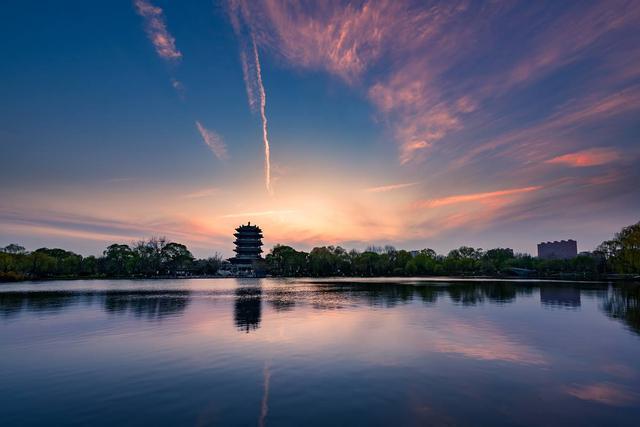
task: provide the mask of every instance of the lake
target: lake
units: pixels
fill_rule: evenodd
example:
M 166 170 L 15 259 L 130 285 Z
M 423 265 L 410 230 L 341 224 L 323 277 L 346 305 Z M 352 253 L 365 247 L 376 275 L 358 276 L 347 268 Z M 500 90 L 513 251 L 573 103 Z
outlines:
M 0 285 L 0 424 L 4 426 L 52 425 L 305 425 L 638 425 L 640 418 L 640 286 L 591 283 L 425 279 L 195 279 L 191 280 L 117 281 L 60 281 Z

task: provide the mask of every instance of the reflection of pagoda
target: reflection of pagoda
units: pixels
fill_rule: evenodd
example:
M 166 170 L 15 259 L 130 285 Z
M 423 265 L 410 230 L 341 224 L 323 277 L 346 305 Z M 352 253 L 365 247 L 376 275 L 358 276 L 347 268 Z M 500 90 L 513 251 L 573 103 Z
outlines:
M 236 246 L 233 252 L 236 252 L 236 256 L 228 260 L 233 264 L 239 264 L 250 265 L 261 259 L 262 248 L 262 230 L 257 226 L 249 224 L 239 226 L 234 234 L 237 239 L 233 242 Z
M 258 285 L 257 287 L 243 287 L 235 290 L 234 318 L 237 329 L 244 332 L 248 333 L 259 328 L 261 320 L 261 312 L 262 290 Z

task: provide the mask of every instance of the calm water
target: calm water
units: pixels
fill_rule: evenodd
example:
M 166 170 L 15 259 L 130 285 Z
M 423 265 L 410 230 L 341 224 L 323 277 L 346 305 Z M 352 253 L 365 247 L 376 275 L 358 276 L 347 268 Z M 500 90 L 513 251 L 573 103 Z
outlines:
M 333 425 L 638 425 L 640 414 L 640 287 L 532 282 L 417 281 L 413 280 L 347 281 L 202 279 L 198 280 L 49 282 L 0 286 L 0 425 Z

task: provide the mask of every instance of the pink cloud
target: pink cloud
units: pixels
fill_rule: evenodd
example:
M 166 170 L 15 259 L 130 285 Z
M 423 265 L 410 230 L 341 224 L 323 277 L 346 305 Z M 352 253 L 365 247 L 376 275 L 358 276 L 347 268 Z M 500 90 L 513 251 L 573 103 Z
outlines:
M 196 125 L 203 139 L 206 144 L 216 156 L 219 159 L 223 160 L 228 158 L 227 148 L 221 137 L 215 132 L 206 128 L 198 121 L 196 121 Z
M 546 161 L 545 163 L 566 165 L 573 167 L 585 167 L 601 165 L 613 162 L 619 160 L 621 156 L 617 150 L 609 148 L 594 148 L 557 156 Z
M 214 196 L 215 195 L 219 195 L 220 191 L 220 189 L 215 187 L 211 188 L 207 188 L 185 194 L 182 198 L 189 199 L 197 199 Z
M 546 119 L 536 124 L 507 132 L 480 143 L 475 144 L 474 148 L 463 147 L 466 152 L 455 161 L 455 165 L 463 166 L 478 158 L 483 153 L 499 152 L 504 155 L 529 161 L 543 161 L 548 158 L 550 152 L 565 148 L 568 139 L 567 134 L 571 134 L 587 124 L 599 122 L 640 109 L 640 87 L 634 86 L 617 92 L 604 94 L 600 93 L 569 102 L 559 107 L 556 112 Z M 564 144 L 559 140 L 564 139 Z
M 149 2 L 145 0 L 135 0 L 134 3 L 138 14 L 145 19 L 145 28 L 148 36 L 155 48 L 158 55 L 162 58 L 168 60 L 177 60 L 181 58 L 183 54 L 175 47 L 175 39 L 168 31 L 165 23 L 162 9 L 153 5 Z
M 439 152 L 457 132 L 469 129 L 469 115 L 486 114 L 483 103 L 581 59 L 613 33 L 631 28 L 640 16 L 640 5 L 631 1 L 618 1 L 613 8 L 608 2 L 569 6 L 557 16 L 546 16 L 536 23 L 527 49 L 513 55 L 513 60 L 496 70 L 474 75 L 473 81 L 462 80 L 451 84 L 448 76 L 461 61 L 478 56 L 486 47 L 496 44 L 495 35 L 486 29 L 492 22 L 506 18 L 513 10 L 515 3 L 502 4 L 497 2 L 478 7 L 469 1 L 456 1 L 417 6 L 409 2 L 381 0 L 360 2 L 356 5 L 332 0 L 309 4 L 297 0 L 254 2 L 235 0 L 229 2 L 251 29 L 259 44 L 269 48 L 295 66 L 325 70 L 357 88 L 363 88 L 385 123 L 389 126 L 398 145 L 398 158 L 401 164 L 421 161 Z M 603 110 L 583 108 L 580 115 L 563 117 L 566 127 L 572 119 L 575 126 L 606 117 L 607 111 L 622 110 L 625 96 L 624 90 L 617 93 L 622 99 L 610 99 L 612 105 L 599 105 Z M 512 140 L 506 135 L 488 143 L 477 144 L 462 155 L 464 164 L 476 153 L 488 151 L 502 142 L 530 148 L 531 144 Z M 575 103 L 582 106 L 612 94 L 607 91 L 590 90 L 576 97 Z M 619 58 L 627 76 L 637 75 L 637 60 L 629 61 L 627 55 Z M 542 127 L 562 126 L 553 114 Z M 567 104 L 558 114 L 571 113 L 572 105 Z M 535 14 L 539 12 L 533 4 L 524 13 Z M 508 19 L 525 19 L 510 14 Z
M 444 206 L 461 203 L 478 202 L 489 203 L 498 201 L 506 197 L 540 190 L 542 186 L 530 186 L 528 187 L 518 188 L 503 190 L 460 195 L 450 196 L 440 198 L 421 201 L 415 204 L 416 207 L 429 208 L 441 207 Z
M 384 186 L 372 187 L 365 189 L 366 192 L 373 193 L 377 193 L 393 191 L 395 190 L 402 189 L 414 186 L 418 184 L 418 182 L 412 182 L 410 183 L 403 183 L 387 185 Z
M 589 5 L 577 4 L 575 8 L 571 8 L 552 22 L 550 27 L 534 36 L 532 52 L 519 61 L 507 74 L 506 78 L 501 75 L 501 81 L 496 84 L 505 88 L 540 77 L 554 70 L 577 60 L 580 54 L 611 32 L 636 23 L 640 20 L 640 6 L 637 2 L 624 0 L 616 1 L 610 2 L 596 2 Z

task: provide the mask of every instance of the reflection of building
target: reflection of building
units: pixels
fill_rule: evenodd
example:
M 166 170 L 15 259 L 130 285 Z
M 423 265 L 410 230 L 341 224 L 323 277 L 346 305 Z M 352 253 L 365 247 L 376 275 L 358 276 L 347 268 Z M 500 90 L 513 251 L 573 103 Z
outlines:
M 581 307 L 580 290 L 573 287 L 559 287 L 551 285 L 548 286 L 544 286 L 540 288 L 540 300 L 542 305 L 548 306 L 572 308 Z
M 538 258 L 545 259 L 569 259 L 577 257 L 577 242 L 571 239 L 569 240 L 565 240 L 539 243 L 537 246 L 538 252 Z
M 238 329 L 247 333 L 251 331 L 259 328 L 261 320 L 261 309 L 262 291 L 260 287 L 246 287 L 238 288 L 235 292 L 234 319 L 236 326 Z

